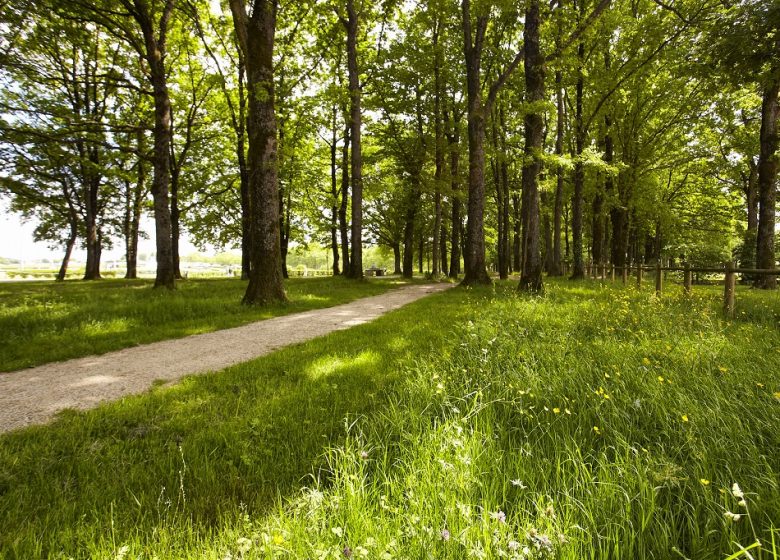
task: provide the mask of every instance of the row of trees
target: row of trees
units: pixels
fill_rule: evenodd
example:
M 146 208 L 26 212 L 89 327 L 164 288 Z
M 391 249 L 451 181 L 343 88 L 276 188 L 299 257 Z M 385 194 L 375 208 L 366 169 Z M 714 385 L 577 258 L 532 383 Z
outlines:
M 574 279 L 584 275 L 586 261 L 618 266 L 665 257 L 707 261 L 727 259 L 738 246 L 742 265 L 775 268 L 780 9 L 770 3 L 642 0 L 569 0 L 510 2 L 422 0 L 414 4 L 397 0 L 309 0 L 281 5 L 275 0 L 200 2 L 193 0 L 71 0 L 56 2 L 20 2 L 2 6 L 0 184 L 16 211 L 39 219 L 38 237 L 65 247 L 61 278 L 76 242 L 87 249 L 86 279 L 100 277 L 100 249 L 119 239 L 125 243 L 128 277 L 134 276 L 141 215 L 154 215 L 158 286 L 173 287 L 178 273 L 178 240 L 184 227 L 198 242 L 242 247 L 247 304 L 284 299 L 285 258 L 290 241 L 330 245 L 334 271 L 356 279 L 363 275 L 362 246 L 367 241 L 387 246 L 395 255 L 396 271 L 408 276 L 426 252 L 434 274 L 464 275 L 464 284 L 489 282 L 489 265 L 503 278 L 520 271 L 522 289 L 541 290 L 543 271 L 558 276 L 570 260 Z M 764 287 L 774 287 L 774 277 L 763 277 Z

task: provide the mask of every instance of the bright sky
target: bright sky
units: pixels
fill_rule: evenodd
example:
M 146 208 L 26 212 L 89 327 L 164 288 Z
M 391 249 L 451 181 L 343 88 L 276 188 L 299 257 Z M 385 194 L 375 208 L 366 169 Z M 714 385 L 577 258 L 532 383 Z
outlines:
M 27 260 L 52 259 L 59 262 L 63 255 L 63 249 L 58 247 L 53 250 L 48 247 L 46 243 L 33 241 L 36 223 L 31 221 L 23 223 L 19 215 L 9 211 L 7 201 L 0 199 L 0 257 Z M 142 221 L 141 228 L 150 235 L 150 239 L 139 239 L 139 253 L 151 253 L 155 251 L 154 231 L 153 222 L 146 216 Z M 104 249 L 102 256 L 102 261 L 115 260 L 122 260 L 124 256 L 123 240 L 115 240 L 115 246 L 113 250 Z M 180 254 L 185 255 L 196 252 L 197 248 L 186 239 L 182 239 L 180 245 Z M 76 247 L 73 254 L 74 260 L 86 260 L 86 252 Z

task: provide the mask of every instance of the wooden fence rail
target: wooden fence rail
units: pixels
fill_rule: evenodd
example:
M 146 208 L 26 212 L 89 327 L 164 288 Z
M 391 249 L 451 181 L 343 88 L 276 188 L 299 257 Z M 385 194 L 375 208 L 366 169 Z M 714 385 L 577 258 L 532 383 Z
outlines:
M 636 283 L 637 289 L 641 289 L 644 271 L 655 271 L 655 286 L 656 294 L 659 295 L 663 292 L 664 272 L 683 272 L 683 289 L 686 294 L 690 294 L 692 290 L 692 281 L 694 273 L 724 274 L 724 292 L 723 309 L 727 317 L 733 318 L 735 310 L 735 299 L 736 277 L 739 274 L 754 276 L 780 276 L 780 269 L 759 269 L 737 268 L 733 262 L 729 262 L 722 266 L 693 267 L 686 263 L 684 266 L 663 266 L 659 263 L 654 266 L 650 265 L 641 265 L 617 267 L 613 264 L 609 273 L 611 280 L 615 280 L 616 270 L 620 270 L 623 283 L 627 284 L 629 275 L 632 269 L 636 271 Z M 597 266 L 589 263 L 587 267 L 588 275 L 594 272 L 596 277 L 600 276 L 602 280 L 606 280 L 607 274 L 607 265 Z

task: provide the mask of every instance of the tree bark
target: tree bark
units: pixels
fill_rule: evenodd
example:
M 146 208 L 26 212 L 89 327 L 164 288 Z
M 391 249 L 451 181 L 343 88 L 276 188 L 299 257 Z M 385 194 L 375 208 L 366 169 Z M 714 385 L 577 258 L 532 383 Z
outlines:
M 445 112 L 445 120 L 449 128 L 448 135 L 448 147 L 450 158 L 451 206 L 451 247 L 449 271 L 449 277 L 456 279 L 460 273 L 461 245 L 461 239 L 460 234 L 462 225 L 459 194 L 460 187 L 459 172 L 460 150 L 459 142 L 460 138 L 459 123 L 455 107 L 453 107 L 453 120 L 451 121 Z
M 481 62 L 482 46 L 487 25 L 487 16 L 477 17 L 477 28 L 473 39 L 471 29 L 470 0 L 462 0 L 464 39 L 464 50 L 466 65 L 469 159 L 468 213 L 464 258 L 465 270 L 464 285 L 483 284 L 490 284 L 491 280 L 487 272 L 485 258 L 484 217 L 485 179 L 484 175 L 485 155 L 484 151 L 486 108 L 483 104 L 481 86 Z
M 581 157 L 584 149 L 585 133 L 583 118 L 583 101 L 585 45 L 582 40 L 578 46 L 578 64 L 576 89 L 575 140 L 576 151 L 575 156 L 576 160 L 573 174 L 574 190 L 572 205 L 573 268 L 571 276 L 572 279 L 584 279 L 583 237 L 584 175 L 584 166 Z M 580 16 L 584 13 L 584 0 L 580 0 Z
M 773 81 L 766 88 L 763 95 L 761 112 L 760 147 L 758 166 L 758 184 L 759 206 L 757 237 L 756 263 L 759 269 L 775 269 L 775 234 L 776 188 L 778 169 L 778 116 L 780 112 L 780 106 L 778 102 L 778 95 L 780 91 L 780 76 L 776 76 Z M 756 286 L 765 289 L 775 289 L 777 285 L 777 276 L 759 276 L 756 281 Z M 776 69 L 775 74 L 780 74 L 780 70 Z
M 276 0 L 255 0 L 251 17 L 247 16 L 244 0 L 229 0 L 237 36 L 247 64 L 247 82 L 249 107 L 248 130 L 249 144 L 248 163 L 251 204 L 252 248 L 249 284 L 243 299 L 244 304 L 266 304 L 286 299 L 281 271 L 278 191 L 277 174 L 277 150 L 273 55 L 277 6 Z
M 338 199 L 337 156 L 338 126 L 338 107 L 334 106 L 332 112 L 332 135 L 330 148 L 331 164 L 331 245 L 333 261 L 332 268 L 333 275 L 337 277 L 340 273 L 338 237 Z
M 395 242 L 392 246 L 394 257 L 394 268 L 393 275 L 402 275 L 401 260 L 401 252 L 400 243 Z
M 132 12 L 143 33 L 145 48 L 145 55 L 149 70 L 154 97 L 154 137 L 152 190 L 155 223 L 157 268 L 154 286 L 174 289 L 175 283 L 172 242 L 172 228 L 169 196 L 170 174 L 171 105 L 167 84 L 167 71 L 165 65 L 166 45 L 168 24 L 172 15 L 175 0 L 166 0 L 158 25 L 159 37 L 155 33 L 155 28 L 150 8 L 146 0 L 133 0 L 134 8 Z
M 347 59 L 350 101 L 350 117 L 352 150 L 351 159 L 352 204 L 351 223 L 351 249 L 350 270 L 349 277 L 355 279 L 363 279 L 362 244 L 362 165 L 361 132 L 362 117 L 361 112 L 361 90 L 357 57 L 358 16 L 354 6 L 354 0 L 347 0 L 347 19 L 345 23 L 347 30 Z
M 342 264 L 342 274 L 348 276 L 350 271 L 349 230 L 349 225 L 347 220 L 350 186 L 350 174 L 349 170 L 350 152 L 350 125 L 346 110 L 342 111 L 345 117 L 345 125 L 343 139 L 341 172 L 341 200 L 339 210 L 339 225 L 341 242 Z
M 542 274 L 542 264 L 540 248 L 540 222 L 538 179 L 542 167 L 543 134 L 543 118 L 537 109 L 525 115 L 525 155 L 522 176 L 522 218 L 523 226 L 522 235 L 523 263 L 519 289 L 532 292 L 543 291 Z M 525 16 L 524 42 L 525 46 L 525 81 L 527 102 L 532 106 L 545 99 L 544 76 L 544 59 L 540 50 L 540 33 L 541 21 L 539 0 L 531 0 Z
M 146 193 L 146 169 L 143 157 L 139 157 L 137 164 L 136 184 L 131 186 L 131 181 L 127 181 L 126 190 L 124 232 L 125 241 L 126 279 L 137 279 L 137 268 L 138 242 L 143 200 Z M 138 131 L 136 138 L 136 146 L 139 154 L 143 154 L 145 150 L 143 132 Z
M 513 234 L 513 272 L 520 272 L 522 267 L 521 236 L 522 222 L 521 218 L 520 197 L 515 193 L 512 198 L 513 202 L 513 219 L 514 223 Z

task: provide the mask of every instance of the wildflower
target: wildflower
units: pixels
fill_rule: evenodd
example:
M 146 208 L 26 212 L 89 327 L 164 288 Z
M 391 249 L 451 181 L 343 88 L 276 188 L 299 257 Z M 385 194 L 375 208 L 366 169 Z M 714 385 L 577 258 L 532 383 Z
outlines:
M 739 485 L 735 482 L 732 487 L 732 494 L 735 498 L 740 499 L 744 498 L 744 494 Z
M 645 356 L 642 360 L 643 364 L 647 366 L 649 366 L 651 364 L 650 360 L 646 357 Z
M 245 537 L 241 537 L 237 539 L 237 543 L 238 549 L 241 554 L 245 554 L 251 549 L 252 545 L 252 541 Z
M 728 511 L 724 512 L 724 517 L 734 522 L 738 522 L 741 518 L 741 514 L 736 514 L 732 512 Z
M 723 366 L 718 366 L 719 371 L 722 373 L 727 373 L 729 369 Z
M 343 535 L 343 529 L 340 527 L 333 527 L 331 530 L 332 533 L 339 538 L 341 538 Z
M 561 409 L 556 407 L 554 408 L 553 409 L 554 414 L 558 414 L 562 411 L 559 410 Z
M 519 541 L 514 540 L 510 540 L 507 544 L 508 549 L 511 551 L 515 551 L 519 549 L 520 545 Z
M 523 482 L 522 480 L 518 479 L 514 479 L 510 481 L 512 485 L 521 489 L 526 489 L 527 487 Z
M 553 518 L 555 517 L 554 510 L 553 506 L 550 503 L 545 510 L 545 515 L 548 517 Z
M 450 532 L 449 532 L 446 528 L 441 531 L 440 536 L 441 534 L 441 539 L 446 542 L 450 540 L 451 536 Z
M 532 527 L 532 528 L 529 529 L 528 534 L 529 538 L 534 539 L 537 535 L 538 533 L 536 529 Z
M 368 452 L 364 450 L 363 449 L 360 453 L 360 458 L 363 460 L 367 460 L 369 456 Z
M 568 542 L 568 541 L 565 535 L 559 532 L 558 539 L 561 544 L 564 544 Z
M 710 484 L 710 481 L 707 479 L 702 478 L 699 480 L 702 485 L 707 486 Z
M 776 391 L 778 392 L 774 392 L 773 396 L 777 399 L 780 400 L 780 391 Z
M 600 434 L 601 432 L 599 427 L 594 425 L 593 430 L 596 434 Z
M 657 377 L 659 378 L 657 378 L 660 384 L 661 382 L 661 385 L 664 381 L 664 377 L 660 376 Z
M 505 513 L 501 510 L 498 511 L 490 514 L 490 517 L 500 522 L 501 523 L 505 523 L 506 521 L 506 517 Z
M 681 416 L 682 422 L 683 422 L 687 423 L 689 420 L 687 415 L 686 414 L 682 414 Z
M 567 415 L 571 415 L 571 413 L 570 409 L 567 408 L 566 407 L 565 412 Z
M 743 499 L 738 502 L 738 504 L 739 506 L 747 508 L 747 504 L 746 500 Z
M 284 537 L 280 534 L 275 534 L 273 537 L 273 542 L 276 546 L 280 546 L 284 544 Z
M 351 557 L 352 555 L 352 551 L 349 546 L 345 546 L 345 547 L 342 552 L 343 556 L 347 558 Z
M 355 550 L 355 551 L 360 558 L 367 558 L 369 555 L 369 550 L 361 546 L 357 546 Z

